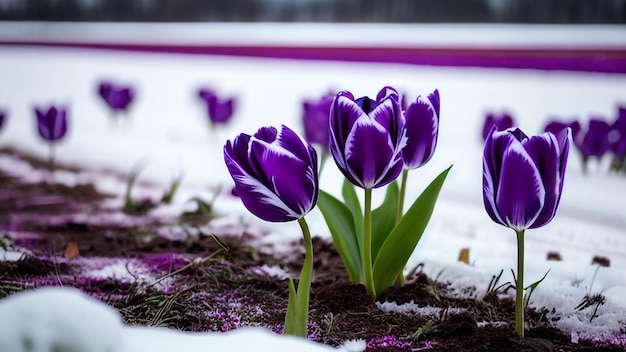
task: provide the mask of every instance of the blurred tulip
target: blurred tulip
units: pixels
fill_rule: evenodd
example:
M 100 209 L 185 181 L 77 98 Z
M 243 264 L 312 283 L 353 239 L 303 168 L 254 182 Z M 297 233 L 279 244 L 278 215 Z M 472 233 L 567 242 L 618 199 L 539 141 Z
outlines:
M 329 114 L 334 95 L 323 95 L 318 101 L 303 101 L 302 105 L 303 109 L 303 114 L 302 119 L 304 130 L 304 136 L 308 143 L 320 145 L 323 149 L 328 149 L 329 137 L 329 131 L 328 127 L 329 123 Z
M 571 129 L 573 142 L 575 142 L 579 136 L 581 131 L 581 127 L 580 123 L 576 120 L 563 121 L 555 119 L 548 121 L 544 129 L 544 132 L 550 132 L 556 135 L 563 130 L 568 127 Z
M 614 156 L 610 167 L 615 170 L 621 170 L 626 171 L 626 106 L 618 106 L 618 115 L 611 127 L 611 131 L 609 135 L 610 149 Z
M 438 135 L 440 103 L 439 91 L 437 89 L 426 98 L 419 96 L 412 102 L 404 112 L 407 142 L 401 153 L 405 169 L 414 169 L 420 167 L 430 160 L 434 152 L 436 146 Z
M 488 113 L 485 118 L 483 125 L 482 134 L 483 141 L 486 140 L 492 128 L 495 126 L 498 131 L 502 131 L 512 127 L 515 125 L 515 121 L 509 113 L 505 112 L 498 116 L 498 115 L 492 113 Z
M 229 171 L 235 183 L 235 190 L 248 210 L 258 217 L 266 221 L 281 222 L 295 220 L 301 218 L 313 208 L 317 202 L 318 190 L 317 155 L 313 148 L 301 137 L 286 126 L 282 126 L 280 131 L 273 127 L 264 127 L 260 129 L 252 136 L 242 133 L 232 141 L 227 141 L 224 150 L 225 161 Z
M 0 130 L 1 130 L 3 126 L 8 114 L 7 113 L 5 110 L 0 109 Z
M 37 119 L 37 124 L 39 135 L 45 140 L 49 142 L 55 142 L 63 138 L 67 131 L 67 127 L 66 108 L 58 108 L 54 106 L 50 106 L 47 111 L 35 107 L 35 111 Z
M 588 128 L 581 140 L 580 149 L 585 160 L 591 157 L 602 157 L 610 148 L 609 134 L 611 131 L 611 127 L 606 120 L 596 118 L 592 118 L 589 122 Z
M 113 82 L 105 81 L 99 84 L 99 94 L 111 109 L 116 112 L 125 112 L 132 101 L 134 97 L 134 92 L 131 86 L 127 86 L 115 85 Z
M 390 87 L 385 87 L 379 92 L 376 101 L 367 97 L 362 97 L 355 100 L 352 94 L 347 91 L 338 92 L 331 105 L 330 122 L 330 136 L 329 149 L 339 169 L 350 182 L 362 188 L 367 189 L 377 188 L 385 185 L 396 179 L 402 170 L 403 165 L 401 153 L 407 142 L 406 133 L 397 91 Z
M 235 103 L 235 98 L 224 99 L 220 99 L 215 91 L 203 88 L 198 91 L 199 97 L 206 103 L 208 116 L 212 125 L 219 124 L 225 124 L 230 121 L 233 115 Z

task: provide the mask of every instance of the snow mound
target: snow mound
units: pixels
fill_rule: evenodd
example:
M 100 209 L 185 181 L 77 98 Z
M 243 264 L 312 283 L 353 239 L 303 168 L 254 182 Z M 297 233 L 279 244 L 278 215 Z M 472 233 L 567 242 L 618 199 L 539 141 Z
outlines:
M 119 315 L 114 309 L 74 288 L 58 287 L 45 287 L 15 294 L 0 301 L 0 352 L 39 352 L 62 351 L 99 352 L 167 352 L 180 350 L 183 345 L 186 352 L 227 351 L 280 351 L 319 352 L 336 350 L 331 347 L 311 342 L 301 338 L 279 335 L 263 328 L 253 327 L 242 328 L 226 333 L 190 333 L 162 328 L 124 326 Z

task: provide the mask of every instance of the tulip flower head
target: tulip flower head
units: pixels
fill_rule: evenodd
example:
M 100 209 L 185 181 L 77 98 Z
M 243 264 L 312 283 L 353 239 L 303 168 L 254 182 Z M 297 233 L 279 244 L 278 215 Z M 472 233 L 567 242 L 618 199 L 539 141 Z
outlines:
M 546 132 L 538 136 L 527 137 L 519 128 L 498 131 L 494 129 L 486 139 L 483 162 L 483 191 L 485 208 L 492 220 L 517 231 L 544 226 L 554 218 L 561 196 L 569 149 L 571 131 L 567 129 L 555 134 Z
M 329 141 L 329 131 L 328 127 L 329 121 L 329 114 L 334 95 L 323 95 L 318 101 L 303 101 L 303 115 L 302 119 L 304 130 L 304 136 L 308 143 L 321 145 L 323 149 L 327 149 Z
M 495 126 L 497 130 L 501 131 L 512 127 L 516 124 L 513 118 L 509 113 L 505 112 L 500 115 L 497 115 L 493 113 L 488 113 L 485 118 L 483 126 L 482 133 L 483 141 L 486 140 L 492 128 Z
M 397 91 L 390 87 L 385 87 L 379 92 L 376 101 L 367 97 L 362 97 L 355 100 L 353 95 L 347 91 L 341 91 L 335 97 L 331 105 L 330 119 L 329 123 L 330 135 L 329 149 L 339 169 L 349 181 L 358 186 L 367 189 L 382 187 L 396 179 L 402 170 L 403 166 L 401 152 L 407 143 L 406 133 Z
M 35 110 L 37 121 L 37 126 L 40 137 L 49 144 L 49 166 L 50 170 L 54 170 L 55 166 L 55 144 L 63 138 L 67 131 L 67 122 L 66 109 L 62 107 L 58 108 L 54 106 L 50 106 L 47 111 L 36 107 Z
M 235 190 L 248 210 L 258 217 L 266 221 L 281 222 L 295 220 L 301 218 L 311 210 L 317 202 L 318 190 L 317 156 L 315 150 L 300 135 L 283 125 L 280 131 L 273 127 L 264 127 L 260 129 L 252 136 L 242 133 L 232 141 L 227 141 L 224 150 L 225 161 L 229 171 L 235 183 Z
M 1 130 L 3 126 L 7 116 L 7 112 L 1 109 L 0 110 L 0 130 Z
M 406 145 L 402 150 L 402 157 L 405 169 L 414 169 L 423 165 L 429 161 L 433 154 L 435 149 L 438 135 L 440 104 L 440 99 L 438 90 L 436 90 L 425 98 L 420 96 L 408 106 L 404 113 L 407 141 Z
M 606 120 L 596 118 L 592 118 L 589 122 L 588 128 L 581 141 L 580 148 L 584 159 L 591 157 L 602 157 L 610 148 L 610 144 L 609 135 L 611 131 L 611 127 Z
M 125 112 L 132 101 L 134 97 L 134 92 L 131 86 L 126 86 L 116 85 L 111 82 L 106 81 L 101 83 L 100 82 L 98 93 L 106 103 L 113 111 L 118 113 Z
M 67 131 L 67 127 L 66 108 L 58 108 L 54 106 L 50 106 L 47 111 L 42 109 L 36 108 L 35 109 L 38 131 L 41 138 L 50 143 L 56 142 L 62 139 L 65 135 Z
M 224 124 L 228 122 L 232 118 L 234 110 L 235 100 L 234 98 L 220 99 L 214 91 L 202 88 L 204 89 L 199 89 L 198 96 L 206 103 L 208 115 L 210 121 L 213 125 L 218 124 Z
M 556 135 L 563 130 L 567 128 L 571 129 L 572 136 L 572 140 L 576 145 L 576 140 L 579 138 L 581 130 L 581 125 L 577 120 L 563 121 L 555 119 L 549 121 L 544 128 L 544 132 L 550 132 Z

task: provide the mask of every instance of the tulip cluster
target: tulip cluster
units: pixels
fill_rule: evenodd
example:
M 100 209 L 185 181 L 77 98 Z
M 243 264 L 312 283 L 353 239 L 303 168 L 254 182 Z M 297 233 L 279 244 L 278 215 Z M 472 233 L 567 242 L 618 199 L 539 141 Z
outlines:
M 571 132 L 569 128 L 561 129 L 558 133 L 546 132 L 542 135 L 529 137 L 516 127 L 500 132 L 494 127 L 487 137 L 484 148 L 483 163 L 483 188 L 484 204 L 488 214 L 494 222 L 513 229 L 517 233 L 518 255 L 516 286 L 516 332 L 522 338 L 524 334 L 524 306 L 523 302 L 524 290 L 524 233 L 526 229 L 542 227 L 551 221 L 555 215 L 561 196 L 570 144 Z
M 349 91 L 338 92 L 327 109 L 325 97 L 316 107 L 308 105 L 306 110 L 316 110 L 304 118 L 305 129 L 309 131 L 306 140 L 284 125 L 280 130 L 273 127 L 263 127 L 253 135 L 242 133 L 224 146 L 225 163 L 235 183 L 234 191 L 251 213 L 266 221 L 281 222 L 297 220 L 303 232 L 306 253 L 297 291 L 291 279 L 289 301 L 285 321 L 285 333 L 306 337 L 309 296 L 313 258 L 311 236 L 304 216 L 318 204 L 332 233 L 333 238 L 352 280 L 364 284 L 372 299 L 393 284 L 402 272 L 430 217 L 437 197 L 449 169 L 441 173 L 412 205 L 405 216 L 397 216 L 403 202 L 395 180 L 402 171 L 420 167 L 432 157 L 437 139 L 439 119 L 439 92 L 435 91 L 426 97 L 419 96 L 403 112 L 397 90 L 385 86 L 375 100 L 367 97 L 356 99 Z M 316 152 L 310 143 L 325 143 L 327 137 L 330 152 L 341 172 L 345 175 L 344 190 L 345 204 L 319 189 Z M 389 184 L 385 204 L 371 212 L 371 191 Z M 365 190 L 365 208 L 363 214 L 353 184 Z M 321 123 L 327 124 L 327 133 L 310 130 Z M 328 117 L 323 116 L 326 109 L 330 112 Z M 316 122 L 309 125 L 309 119 Z
M 324 216 L 345 266 L 352 281 L 364 284 L 369 295 L 374 298 L 396 282 L 403 283 L 403 271 L 410 255 L 419 241 L 431 215 L 438 194 L 449 169 L 441 173 L 412 205 L 403 217 L 404 192 L 408 170 L 423 166 L 432 156 L 437 142 L 440 107 L 440 98 L 437 90 L 426 97 L 419 96 L 406 109 L 402 109 L 400 96 L 394 88 L 384 86 L 375 99 L 363 97 L 357 99 L 348 91 L 338 92 L 331 105 L 329 123 L 329 149 L 337 166 L 350 184 L 344 181 L 343 202 L 322 191 L 319 206 Z M 372 190 L 388 185 L 385 201 L 378 209 L 372 210 L 371 202 Z M 363 213 L 354 186 L 364 189 L 364 202 Z M 402 172 L 403 179 L 400 191 L 395 181 Z
M 612 154 L 612 158 L 611 169 L 626 172 L 626 107 L 619 106 L 617 116 L 612 123 L 607 120 L 597 116 L 590 118 L 584 130 L 581 123 L 577 120 L 563 121 L 556 119 L 550 120 L 545 127 L 545 131 L 549 131 L 555 133 L 569 126 L 572 131 L 573 142 L 580 155 L 582 162 L 583 172 L 587 172 L 589 161 L 593 158 L 600 160 L 607 154 Z

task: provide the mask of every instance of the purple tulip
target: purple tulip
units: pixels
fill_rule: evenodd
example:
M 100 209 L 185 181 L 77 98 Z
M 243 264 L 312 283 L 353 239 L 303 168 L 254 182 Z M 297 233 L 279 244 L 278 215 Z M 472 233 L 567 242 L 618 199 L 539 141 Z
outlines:
M 55 106 L 51 106 L 47 111 L 40 110 L 39 108 L 35 108 L 37 120 L 38 132 L 43 139 L 50 142 L 54 142 L 63 138 L 67 131 L 67 127 L 66 108 L 56 108 Z
M 579 147 L 585 159 L 593 156 L 597 157 L 601 157 L 609 150 L 610 146 L 609 134 L 611 131 L 611 126 L 603 119 L 594 118 L 589 121 L 588 129 L 581 140 Z
M 401 152 L 407 142 L 406 132 L 397 90 L 390 87 L 385 87 L 378 93 L 376 101 L 364 96 L 355 100 L 352 94 L 347 91 L 338 92 L 332 103 L 329 122 L 330 134 L 329 148 L 338 167 L 347 179 L 354 184 L 365 189 L 377 188 L 385 185 L 396 179 L 402 170 L 403 166 Z
M 555 119 L 549 121 L 544 128 L 544 132 L 550 132 L 556 135 L 561 131 L 569 127 L 572 133 L 572 138 L 575 143 L 581 131 L 581 125 L 577 120 L 563 121 Z
M 235 183 L 235 190 L 248 210 L 258 217 L 266 221 L 281 222 L 300 219 L 314 207 L 317 201 L 318 191 L 317 153 L 300 135 L 283 125 L 280 131 L 273 127 L 264 127 L 260 129 L 252 136 L 242 133 L 232 141 L 227 141 L 224 150 L 224 158 L 229 171 Z
M 487 212 L 493 221 L 521 232 L 528 228 L 536 228 L 546 225 L 555 215 L 561 195 L 570 143 L 570 129 L 562 130 L 556 134 L 546 132 L 538 136 L 527 137 L 519 128 L 498 131 L 494 127 L 488 136 L 484 147 L 483 170 L 483 186 L 484 204 Z
M 329 132 L 328 125 L 330 109 L 334 96 L 329 94 L 323 96 L 317 101 L 304 101 L 302 105 L 303 107 L 303 117 L 304 137 L 309 143 L 321 145 L 324 148 L 328 148 L 329 138 Z
M 438 135 L 440 104 L 440 97 L 437 89 L 426 98 L 420 96 L 408 106 L 404 113 L 407 138 L 407 144 L 402 150 L 402 158 L 405 169 L 414 169 L 420 167 L 430 160 L 435 150 Z
M 611 127 L 610 138 L 610 149 L 617 157 L 622 158 L 626 155 L 626 106 L 618 106 L 618 117 L 614 122 Z
M 102 82 L 99 86 L 99 95 L 102 97 L 109 107 L 115 111 L 121 112 L 126 110 L 132 101 L 134 96 L 134 92 L 131 86 L 124 86 L 116 85 L 110 82 Z
M 1 130 L 4 124 L 7 114 L 7 112 L 3 110 L 0 109 L 0 130 Z
M 486 140 L 493 126 L 495 126 L 497 130 L 502 131 L 512 127 L 516 124 L 512 116 L 509 113 L 505 112 L 499 116 L 492 113 L 487 114 L 483 125 L 482 136 L 484 141 Z
M 228 122 L 231 118 L 233 114 L 234 110 L 235 100 L 234 98 L 224 99 L 220 99 L 214 91 L 203 88 L 199 90 L 198 94 L 201 99 L 205 102 L 207 106 L 208 116 L 212 124 L 224 124 Z

